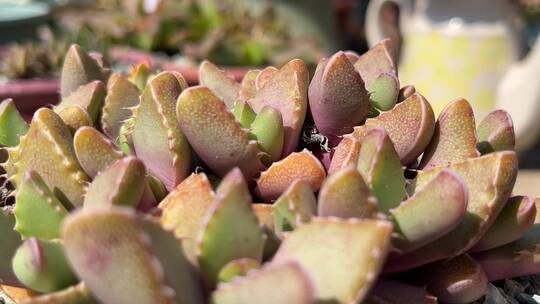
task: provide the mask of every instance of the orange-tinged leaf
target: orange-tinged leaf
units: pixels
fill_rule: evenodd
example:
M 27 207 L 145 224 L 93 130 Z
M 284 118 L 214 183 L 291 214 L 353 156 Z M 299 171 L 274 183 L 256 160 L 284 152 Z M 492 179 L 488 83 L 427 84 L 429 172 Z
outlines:
M 423 155 L 419 168 L 428 169 L 441 166 L 445 166 L 479 156 L 479 152 L 476 149 L 477 142 L 475 122 L 473 110 L 468 101 L 464 99 L 457 99 L 446 106 L 441 113 L 436 124 L 433 137 L 429 145 Z
M 278 198 L 289 186 L 294 180 L 301 179 L 306 181 L 315 193 L 319 189 L 326 176 L 324 168 L 317 158 L 305 148 L 302 152 L 292 153 L 281 161 L 273 163 L 266 171 L 262 172 L 260 177 L 257 180 L 257 185 L 255 192 L 259 197 L 265 201 L 270 201 Z

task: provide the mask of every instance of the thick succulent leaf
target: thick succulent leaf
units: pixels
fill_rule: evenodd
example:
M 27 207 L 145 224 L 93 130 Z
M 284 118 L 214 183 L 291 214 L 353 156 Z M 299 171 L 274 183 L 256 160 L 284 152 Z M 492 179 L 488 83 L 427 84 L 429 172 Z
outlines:
M 265 261 L 271 259 L 280 246 L 281 241 L 275 233 L 273 213 L 273 206 L 269 204 L 252 204 L 251 206 L 261 225 L 265 240 L 265 243 L 263 253 L 263 260 Z
M 156 218 L 147 218 L 145 219 L 139 219 L 139 225 L 152 241 L 150 245 L 151 250 L 160 262 L 165 272 L 165 281 L 167 285 L 173 288 L 175 296 L 174 303 L 201 304 L 204 302 L 203 288 L 199 271 L 196 267 L 191 264 L 183 252 L 181 242 L 176 238 L 172 232 L 165 231 Z
M 526 196 L 514 196 L 509 199 L 496 219 L 482 238 L 469 252 L 476 252 L 495 248 L 509 243 L 519 239 L 529 231 L 533 227 L 537 211 L 534 202 L 534 200 Z
M 94 128 L 90 127 L 82 127 L 76 131 L 73 140 L 75 153 L 81 166 L 88 175 L 92 178 L 96 177 L 97 175 L 115 162 L 123 157 L 123 153 L 116 149 L 115 145 L 101 133 Z
M 257 219 L 251 208 L 251 198 L 247 186 L 239 169 L 235 168 L 225 176 L 217 190 L 215 199 L 205 218 L 202 230 L 198 238 L 199 251 L 198 262 L 208 288 L 216 285 L 218 273 L 228 262 L 240 258 L 252 258 L 261 261 L 264 243 L 263 235 Z
M 469 160 L 448 166 L 449 169 L 460 176 L 468 187 L 469 193 L 469 200 L 467 206 L 467 212 L 457 227 L 449 233 L 433 242 L 410 253 L 390 259 L 385 266 L 385 270 L 389 272 L 395 272 L 408 269 L 434 261 L 459 255 L 467 251 L 478 242 L 496 218 L 510 196 L 517 174 L 517 157 L 515 153 L 510 151 L 492 153 L 479 158 Z M 437 168 L 432 170 L 419 173 L 416 180 L 416 189 L 421 189 L 430 181 L 436 177 L 443 168 Z
M 259 72 L 255 80 L 256 90 L 260 90 L 266 83 L 278 73 L 279 69 L 276 68 L 272 66 L 268 66 Z
M 131 123 L 134 121 L 130 120 L 129 120 L 120 127 L 119 134 L 117 141 L 117 143 L 120 149 L 126 154 L 134 154 L 134 150 L 132 138 L 130 128 Z
M 235 103 L 239 98 L 239 94 L 241 86 L 232 78 L 226 75 L 225 71 L 219 69 L 217 66 L 210 62 L 205 60 L 200 64 L 199 71 L 199 81 L 200 85 L 204 86 L 211 90 L 213 94 L 222 100 L 226 104 L 227 108 L 233 108 Z
M 97 304 L 97 303 L 90 291 L 85 285 L 82 281 L 81 283 L 53 293 L 45 294 L 26 299 L 20 303 L 22 304 Z
M 20 186 L 16 190 L 16 202 L 14 210 L 14 215 L 16 220 L 16 224 L 14 228 L 24 238 L 35 237 L 40 239 L 49 240 L 59 238 L 60 234 L 60 228 L 62 221 L 68 212 L 66 209 L 47 186 L 41 177 L 34 171 L 27 171 Z
M 138 89 L 138 90 L 143 91 L 150 76 L 152 71 L 152 67 L 150 63 L 146 62 L 142 62 L 137 65 L 134 65 L 131 69 L 128 76 L 128 80 L 135 85 Z M 110 76 L 113 78 L 114 74 Z
M 474 254 L 473 256 L 486 272 L 488 280 L 491 281 L 533 274 L 537 274 L 540 270 L 540 212 L 537 212 L 534 224 L 531 230 L 518 240 L 503 246 Z M 536 198 L 534 202 L 538 210 L 540 207 L 540 198 Z
M 256 80 L 261 71 L 259 70 L 249 70 L 244 76 L 242 80 L 240 88 L 239 95 L 240 100 L 245 101 L 247 101 L 255 97 L 257 90 L 256 84 Z
M 277 264 L 287 261 L 297 261 L 313 281 L 315 289 L 315 297 L 317 301 L 325 301 L 333 303 L 360 303 L 374 283 L 383 264 L 388 249 L 392 225 L 386 221 L 381 220 L 353 219 L 343 220 L 335 218 L 313 218 L 311 222 L 300 226 L 286 237 L 271 263 Z
M 101 120 L 101 125 L 104 133 L 108 135 L 111 139 L 115 140 L 119 137 L 121 128 L 125 121 L 132 116 L 131 108 L 139 104 L 139 97 L 140 93 L 136 86 L 120 74 L 115 73 L 110 76 L 107 86 L 107 95 L 106 95 L 102 111 Z
M 355 138 L 355 137 L 350 135 L 346 135 L 341 141 L 340 143 L 334 150 L 330 165 L 328 171 L 328 175 L 331 175 L 345 167 L 352 165 L 356 166 L 358 161 L 359 153 L 361 145 L 360 141 Z
M 284 128 L 284 149 L 282 155 L 284 157 L 295 151 L 297 146 L 307 109 L 307 91 L 309 80 L 309 74 L 306 66 L 304 62 L 298 59 L 294 59 L 285 65 L 268 80 L 258 91 L 256 95 L 250 102 L 251 105 L 255 112 L 259 113 L 264 107 L 269 106 L 274 108 L 280 112 L 282 116 Z M 259 79 L 266 69 L 259 74 Z
M 249 139 L 248 133 L 235 119 L 232 113 L 226 108 L 225 104 L 206 87 L 199 86 L 186 89 L 179 97 L 177 107 L 177 115 L 180 126 L 198 156 L 218 175 L 223 176 L 235 167 L 239 167 L 245 177 L 249 180 L 257 174 L 262 167 L 259 157 L 259 151 L 256 142 Z
M 367 86 L 371 85 L 381 74 L 386 73 L 396 75 L 396 70 L 393 55 L 393 48 L 389 39 L 385 39 L 360 56 L 355 62 L 354 66 L 361 76 Z
M 311 218 L 316 215 L 316 198 L 309 184 L 304 180 L 294 180 L 283 194 L 277 199 L 272 208 L 274 227 L 276 233 L 281 233 L 287 231 L 292 231 L 296 226 L 310 221 Z
M 83 199 L 84 189 L 88 178 L 81 168 L 75 156 L 71 135 L 68 128 L 59 116 L 50 109 L 42 108 L 35 113 L 28 133 L 22 137 L 19 145 L 9 153 L 9 158 L 5 167 L 9 177 L 16 185 L 20 185 L 26 171 L 35 170 L 43 179 L 47 185 L 61 201 L 65 205 L 81 206 Z
M 417 93 L 414 94 L 389 111 L 385 112 L 374 118 L 367 119 L 365 124 L 359 127 L 355 127 L 352 134 L 357 140 L 362 141 L 364 137 L 368 134 L 370 130 L 379 127 L 384 127 L 393 143 L 403 165 L 407 165 L 415 161 L 425 149 L 429 143 L 433 134 L 435 126 L 435 120 L 433 111 L 430 105 L 424 97 Z
M 187 85 L 184 79 L 179 73 L 171 72 L 162 72 L 149 81 L 141 96 L 139 106 L 134 110 L 132 139 L 136 154 L 144 163 L 148 172 L 161 180 L 170 191 L 188 175 L 190 166 L 191 150 L 187 141 L 179 126 L 175 113 L 175 109 L 178 96 Z
M 377 199 L 379 210 L 387 214 L 390 209 L 397 207 L 406 195 L 404 172 L 397 153 L 388 135 L 384 129 L 377 128 L 370 131 L 363 140 L 360 150 L 357 168 L 371 191 Z
M 98 208 L 86 209 L 75 212 L 66 219 L 63 229 L 63 238 L 67 256 L 76 273 L 86 284 L 99 301 L 106 303 L 133 303 L 134 298 L 141 303 L 202 303 L 201 290 L 196 281 L 192 267 L 182 253 L 180 241 L 176 241 L 173 235 L 165 232 L 156 224 L 148 220 L 136 217 L 135 212 L 128 208 L 113 207 L 109 209 Z
M 420 163 L 419 168 L 428 169 L 436 167 L 445 166 L 479 156 L 478 152 L 476 149 L 477 141 L 474 116 L 473 110 L 468 101 L 464 99 L 457 99 L 446 106 L 441 113 L 436 124 L 434 135 L 429 145 L 423 155 Z
M 269 201 L 277 199 L 289 186 L 293 181 L 299 179 L 304 180 L 310 185 L 313 192 L 317 192 L 325 178 L 325 172 L 324 168 L 317 158 L 305 148 L 302 152 L 292 153 L 282 160 L 274 163 L 266 170 L 263 172 L 257 180 L 257 185 L 255 192 L 262 200 Z
M 293 262 L 287 262 L 276 265 L 268 265 L 262 269 L 249 272 L 246 277 L 239 278 L 229 283 L 221 283 L 213 294 L 211 303 L 216 304 L 249 304 L 253 303 L 264 304 L 284 303 L 305 304 L 313 303 L 313 287 L 310 280 L 300 266 Z
M 12 263 L 13 270 L 20 282 L 32 289 L 41 292 L 51 292 L 60 290 L 72 285 L 78 281 L 72 271 L 64 254 L 64 248 L 59 240 L 47 241 L 30 238 L 23 242 L 14 255 Z
M 331 143 L 337 143 L 339 136 L 352 132 L 354 126 L 362 124 L 367 117 L 370 106 L 369 97 L 365 88 L 364 82 L 352 64 L 343 52 L 338 52 L 329 58 L 321 60 L 318 65 L 314 76 L 309 86 L 309 103 L 312 116 L 319 132 L 323 135 L 329 137 Z
M 60 84 L 60 92 L 62 97 L 66 97 L 76 90 L 82 85 L 84 85 L 94 80 L 106 81 L 105 74 L 96 60 L 91 57 L 77 44 L 70 45 L 70 47 L 65 57 L 61 73 Z
M 207 177 L 204 173 L 193 173 L 181 183 L 161 201 L 158 208 L 162 210 L 162 214 L 160 219 L 161 223 L 165 229 L 174 231 L 175 236 L 182 239 L 182 244 L 185 254 L 192 262 L 196 263 L 196 239 L 201 228 L 204 219 L 214 200 L 215 196 L 210 183 Z
M 250 128 L 251 124 L 255 120 L 256 114 L 248 103 L 241 100 L 237 100 L 234 105 L 233 114 L 237 120 L 243 128 Z
M 232 281 L 238 277 L 242 277 L 248 274 L 249 271 L 251 270 L 260 268 L 260 262 L 254 259 L 248 258 L 241 258 L 236 260 L 231 261 L 224 266 L 221 270 L 218 275 L 218 281 L 227 283 Z
M 61 101 L 54 109 L 55 113 L 60 113 L 66 109 L 76 105 L 82 107 L 90 116 L 92 122 L 97 122 L 97 120 L 104 102 L 106 91 L 105 85 L 100 81 L 94 81 L 81 86 L 71 93 L 70 95 L 63 97 Z
M 377 216 L 378 210 L 376 198 L 372 196 L 364 180 L 354 165 L 343 168 L 328 177 L 323 184 L 320 190 L 318 200 L 318 215 L 323 217 L 334 216 L 344 218 L 373 218 Z
M 405 100 L 410 97 L 415 93 L 416 93 L 416 89 L 414 86 L 410 85 L 406 85 L 399 90 L 397 102 L 399 103 Z
M 275 161 L 279 160 L 283 149 L 284 139 L 284 134 L 283 121 L 280 112 L 270 107 L 265 107 L 256 116 L 251 125 L 250 134 L 257 140 L 259 149 L 268 155 L 262 155 L 261 159 L 264 164 L 269 166 Z
M 487 115 L 480 123 L 477 129 L 478 142 L 477 149 L 483 154 L 491 153 L 495 151 L 514 150 L 515 146 L 515 138 L 513 122 L 509 114 L 503 110 L 495 110 Z
M 411 285 L 385 278 L 379 278 L 379 279 L 371 291 L 365 302 L 367 304 L 420 304 L 418 303 L 427 304 L 438 304 L 437 298 L 429 293 L 423 288 Z
M 69 128 L 72 134 L 76 132 L 75 131 L 84 126 L 92 126 L 93 122 L 88 112 L 79 105 L 71 105 L 58 112 L 58 114 Z
M 84 204 L 84 208 L 107 207 L 115 205 L 124 206 L 136 207 L 140 201 L 147 185 L 145 176 L 146 172 L 144 165 L 141 160 L 129 156 L 117 161 L 98 174 L 89 186 L 85 195 Z
M 6 210 L 0 209 L 0 233 L 1 237 L 0 256 L 0 283 L 15 286 L 22 286 L 15 276 L 12 269 L 11 264 L 12 258 L 22 241 L 20 235 L 14 230 L 15 222 L 15 218 L 13 214 Z
M 417 275 L 421 277 L 422 282 L 426 285 L 427 290 L 437 297 L 441 302 L 446 303 L 466 304 L 474 302 L 486 294 L 488 281 L 485 272 L 477 262 L 467 254 L 463 254 L 452 258 L 435 262 L 419 269 Z
M 16 107 L 12 99 L 4 99 L 0 104 L 0 145 L 11 147 L 17 146 L 19 144 L 19 140 L 20 136 L 24 135 L 28 132 L 29 127 L 25 120 L 21 116 Z
M 367 89 L 369 93 L 369 99 L 371 103 L 375 108 L 383 111 L 387 111 L 392 109 L 396 104 L 399 92 L 399 80 L 395 74 L 387 73 L 381 73 L 371 84 L 367 85 Z
M 411 197 L 394 209 L 390 209 L 391 219 L 394 225 L 395 236 L 392 240 L 392 245 L 403 252 L 408 252 L 423 246 L 433 241 L 446 234 L 458 226 L 465 215 L 467 209 L 468 197 L 468 189 L 462 178 L 448 169 L 444 169 L 434 178 L 419 190 Z

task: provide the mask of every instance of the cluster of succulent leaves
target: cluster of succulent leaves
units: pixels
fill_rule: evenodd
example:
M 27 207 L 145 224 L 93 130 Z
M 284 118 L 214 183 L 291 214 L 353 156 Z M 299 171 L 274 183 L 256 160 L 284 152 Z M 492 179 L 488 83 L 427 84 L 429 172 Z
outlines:
M 85 49 L 98 51 L 107 55 L 108 49 L 115 45 L 128 46 L 152 52 L 162 52 L 171 55 L 181 53 L 188 61 L 199 62 L 207 58 L 219 64 L 228 65 L 258 66 L 268 64 L 280 65 L 290 57 L 299 57 L 311 63 L 316 63 L 317 58 L 322 54 L 322 45 L 313 37 L 299 37 L 291 35 L 284 20 L 274 12 L 270 5 L 262 12 L 253 12 L 234 1 L 211 0 L 181 1 L 155 1 L 156 7 L 145 7 L 143 1 L 134 0 L 108 1 L 103 0 L 88 6 L 77 5 L 55 8 L 53 22 L 41 31 L 39 42 L 16 44 L 10 48 L 2 66 L 2 73 L 10 79 L 21 79 L 37 77 L 49 77 L 59 73 L 62 65 L 61 59 L 69 46 L 70 42 L 79 44 Z
M 536 213 L 540 200 L 511 194 L 518 169 L 511 118 L 503 111 L 494 111 L 476 126 L 472 108 L 464 98 L 451 102 L 436 119 L 429 102 L 411 86 L 400 87 L 388 40 L 382 42 L 363 55 L 339 52 L 320 62 L 311 80 L 304 62 L 296 58 L 281 66 L 249 71 L 239 84 L 207 60 L 199 66 L 200 86 L 189 87 L 180 73 L 164 71 L 154 75 L 145 65 L 135 66 L 128 76 L 112 73 L 101 63 L 74 44 L 66 55 L 61 76 L 61 102 L 54 107 L 38 109 L 29 125 L 21 118 L 10 99 L 0 104 L 0 141 L 9 155 L 3 165 L 8 182 L 14 186 L 15 203 L 0 212 L 0 283 L 25 287 L 44 294 L 28 299 L 25 303 L 360 303 L 467 303 L 482 298 L 490 281 L 539 272 L 538 253 L 540 218 Z M 325 144 L 302 149 L 299 138 L 311 118 Z

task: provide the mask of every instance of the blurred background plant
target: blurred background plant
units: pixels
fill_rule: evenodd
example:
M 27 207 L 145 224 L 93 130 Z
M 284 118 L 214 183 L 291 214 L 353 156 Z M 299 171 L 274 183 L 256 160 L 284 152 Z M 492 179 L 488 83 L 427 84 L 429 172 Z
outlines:
M 325 52 L 325 43 L 313 35 L 295 34 L 286 19 L 279 16 L 270 1 L 265 1 L 255 9 L 241 1 L 223 0 L 188 0 L 180 1 L 158 0 L 95 0 L 53 5 L 48 23 L 38 30 L 38 40 L 13 45 L 5 52 L 1 72 L 9 79 L 43 78 L 57 75 L 61 62 L 60 55 L 65 53 L 70 43 L 79 43 L 83 48 L 109 55 L 110 47 L 121 46 L 175 57 L 176 61 L 185 64 L 195 65 L 203 59 L 209 59 L 221 65 L 232 66 L 282 65 L 287 58 L 297 57 L 314 64 Z

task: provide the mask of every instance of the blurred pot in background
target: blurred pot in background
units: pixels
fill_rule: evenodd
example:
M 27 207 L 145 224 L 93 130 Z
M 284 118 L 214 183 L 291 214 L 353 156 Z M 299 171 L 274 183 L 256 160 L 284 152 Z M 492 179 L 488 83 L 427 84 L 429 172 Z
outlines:
M 537 84 L 540 77 L 540 45 L 538 41 L 526 57 L 520 61 L 524 49 L 522 29 L 519 25 L 517 8 L 513 2 L 502 0 L 479 0 L 475 1 L 461 0 L 450 1 L 442 0 L 393 0 L 371 0 L 367 12 L 366 29 L 369 43 L 374 44 L 385 36 L 380 20 L 383 3 L 394 2 L 400 9 L 400 22 L 402 38 L 400 56 L 399 72 L 404 84 L 413 83 L 432 102 L 435 112 L 439 113 L 447 102 L 459 96 L 467 98 L 474 106 L 478 119 L 482 119 L 487 113 L 495 108 L 503 108 L 512 114 L 514 121 L 519 150 L 524 150 L 534 144 L 540 133 L 540 121 L 536 119 L 536 114 L 540 109 L 540 88 Z

